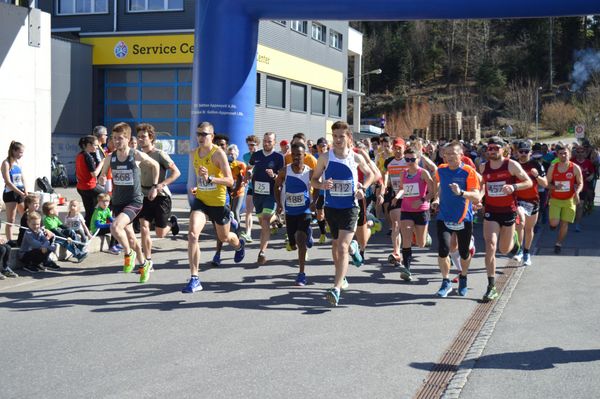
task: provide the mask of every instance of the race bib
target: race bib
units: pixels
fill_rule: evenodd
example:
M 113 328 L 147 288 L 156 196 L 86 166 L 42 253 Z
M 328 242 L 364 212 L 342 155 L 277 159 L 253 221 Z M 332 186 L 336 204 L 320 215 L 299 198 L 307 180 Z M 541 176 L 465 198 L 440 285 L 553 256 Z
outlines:
M 518 201 L 518 206 L 523 209 L 524 213 L 528 216 L 531 216 L 535 206 L 534 204 L 529 202 L 523 201 Z
M 393 176 L 392 175 L 391 180 L 392 187 L 395 193 L 396 193 L 399 191 L 400 183 L 400 177 L 396 176 Z
M 449 229 L 455 231 L 459 231 L 464 229 L 464 222 L 457 223 L 453 222 L 448 222 L 444 221 L 445 226 Z
M 133 170 L 129 169 L 120 170 L 116 169 L 113 169 L 113 177 L 112 179 L 114 184 L 120 186 L 134 186 Z
M 404 191 L 403 198 L 419 197 L 420 195 L 419 183 L 407 183 L 409 184 L 404 184 Z
M 570 190 L 570 181 L 555 181 L 555 191 L 558 192 L 569 192 Z
M 286 202 L 285 202 L 287 207 L 300 207 L 305 206 L 305 195 L 302 191 L 301 193 L 286 193 L 286 199 L 285 197 Z
M 268 182 L 255 181 L 254 184 L 254 192 L 255 194 L 266 195 L 270 195 L 270 183 Z
M 333 187 L 329 191 L 331 196 L 338 197 L 342 197 L 353 196 L 353 180 L 333 180 Z
M 24 186 L 22 176 L 22 174 L 18 173 L 20 174 L 13 174 L 12 176 L 13 184 L 18 187 L 20 188 Z
M 486 182 L 487 192 L 488 196 L 493 197 L 497 197 L 508 196 L 502 191 L 502 187 L 507 183 L 504 181 L 497 181 L 495 182 Z
M 209 183 L 204 179 L 198 176 L 197 181 L 197 189 L 201 191 L 211 191 L 216 190 L 217 186 L 214 182 Z

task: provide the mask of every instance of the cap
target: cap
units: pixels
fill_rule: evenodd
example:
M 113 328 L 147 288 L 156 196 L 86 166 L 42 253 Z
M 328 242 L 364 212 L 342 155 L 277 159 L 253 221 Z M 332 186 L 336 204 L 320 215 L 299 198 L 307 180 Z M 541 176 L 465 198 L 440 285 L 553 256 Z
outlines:
M 316 144 L 318 145 L 316 146 L 319 146 L 323 144 L 328 144 L 327 141 L 327 139 L 323 137 L 322 137 L 318 139 Z
M 286 140 L 282 140 L 280 143 L 280 146 L 285 146 L 289 144 L 290 143 Z
M 535 143 L 532 148 L 532 149 L 534 152 L 537 151 L 541 151 L 542 149 L 542 147 L 541 143 Z
M 405 146 L 405 141 L 401 138 L 395 138 L 393 141 L 392 145 L 395 147 L 400 147 L 404 148 Z
M 529 142 L 527 141 L 521 141 L 517 143 L 517 149 L 522 150 L 531 150 L 531 146 Z
M 495 145 L 504 146 L 505 144 L 504 140 L 503 139 L 497 136 L 493 136 L 488 139 L 487 145 Z

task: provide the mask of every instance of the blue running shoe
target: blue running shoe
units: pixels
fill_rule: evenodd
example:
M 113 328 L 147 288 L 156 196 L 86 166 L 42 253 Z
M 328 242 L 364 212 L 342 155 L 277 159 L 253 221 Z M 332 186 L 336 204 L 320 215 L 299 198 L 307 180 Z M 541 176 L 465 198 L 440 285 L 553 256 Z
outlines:
M 461 296 L 466 296 L 468 291 L 467 286 L 467 276 L 465 276 L 459 275 L 459 279 L 458 294 Z
M 360 249 L 358 244 L 356 240 L 352 240 L 350 244 L 351 252 L 351 256 L 353 264 L 357 267 L 360 267 L 363 263 L 363 259 L 360 253 Z
M 299 273 L 296 278 L 295 283 L 298 286 L 305 286 L 307 283 L 307 279 L 305 273 Z
M 449 293 L 451 293 L 453 289 L 450 281 L 446 279 L 445 278 L 442 282 L 441 286 L 436 295 L 440 297 L 447 297 Z
M 232 211 L 230 215 L 231 231 L 236 232 L 238 232 L 237 231 L 239 227 L 239 222 L 234 218 L 233 213 Z
M 529 252 L 523 254 L 523 265 L 526 266 L 530 266 L 532 265 L 531 256 Z
M 332 288 L 326 291 L 326 300 L 333 306 L 337 306 L 339 302 L 340 294 L 340 290 L 339 292 L 336 288 Z
M 215 253 L 211 262 L 211 265 L 215 267 L 219 267 L 221 265 L 221 261 L 220 254 L 219 252 L 217 253 Z
M 307 232 L 307 238 L 306 247 L 308 248 L 312 248 L 314 243 L 314 240 L 312 234 L 312 229 L 309 228 Z
M 193 278 L 192 276 L 182 291 L 182 293 L 193 293 L 197 291 L 201 291 L 203 288 L 202 286 L 199 278 L 194 276 Z
M 245 255 L 245 241 L 244 239 L 240 239 L 239 241 L 240 243 L 240 247 L 235 251 L 234 260 L 235 263 L 239 263 L 244 259 Z

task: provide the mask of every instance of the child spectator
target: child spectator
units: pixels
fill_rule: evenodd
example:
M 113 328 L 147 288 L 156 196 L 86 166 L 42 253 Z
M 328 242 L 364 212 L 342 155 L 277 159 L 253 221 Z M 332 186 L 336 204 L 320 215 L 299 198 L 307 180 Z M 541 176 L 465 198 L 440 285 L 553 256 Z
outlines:
M 54 242 L 48 238 L 47 232 L 41 228 L 41 216 L 36 212 L 29 212 L 27 216 L 28 224 L 29 229 L 25 232 L 21 246 L 19 250 L 19 258 L 24 264 L 24 270 L 34 273 L 40 271 L 44 271 L 48 268 L 57 269 L 61 268 L 56 263 L 49 259 L 50 254 L 57 248 Z
M 39 196 L 34 193 L 29 193 L 24 200 L 24 205 L 25 211 L 22 216 L 20 222 L 20 227 L 18 236 L 17 241 L 17 246 L 19 247 L 21 246 L 23 237 L 28 227 L 27 214 L 30 212 L 38 212 L 39 208 Z
M 64 219 L 64 225 L 68 228 L 74 230 L 78 237 L 80 241 L 85 243 L 87 240 L 92 238 L 92 235 L 86 224 L 84 219 L 80 212 L 79 206 L 79 202 L 76 200 L 71 200 L 69 203 L 69 210 L 67 214 Z
M 108 206 L 110 202 L 110 195 L 106 193 L 98 194 L 97 206 L 92 216 L 90 229 L 93 235 L 99 230 L 98 234 L 104 236 L 110 233 L 110 225 L 113 220 L 111 211 Z M 111 236 L 109 247 L 109 252 L 119 256 L 121 251 L 114 237 Z
M 77 240 L 77 235 L 74 230 L 65 227 L 58 216 L 58 211 L 54 202 L 47 202 L 42 205 L 42 208 L 44 215 L 43 223 L 45 228 L 50 231 L 58 237 L 58 244 L 65 248 L 68 251 L 72 253 L 75 258 L 80 262 L 89 254 L 85 251 L 82 251 L 78 246 L 72 243 L 72 240 Z

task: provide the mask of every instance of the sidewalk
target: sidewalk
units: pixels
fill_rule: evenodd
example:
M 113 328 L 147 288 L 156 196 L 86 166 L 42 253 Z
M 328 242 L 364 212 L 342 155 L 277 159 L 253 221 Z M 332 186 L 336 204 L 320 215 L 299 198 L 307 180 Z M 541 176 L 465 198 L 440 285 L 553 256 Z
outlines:
M 576 233 L 572 227 L 563 246 L 562 255 L 554 255 L 553 248 L 557 232 L 549 230 L 546 225 L 540 232 L 532 265 L 524 271 L 482 354 L 476 363 L 460 396 L 466 398 L 596 398 L 600 390 L 600 342 L 598 338 L 600 305 L 596 298 L 600 288 L 598 273 L 600 269 L 600 201 L 597 193 L 594 213 L 582 220 L 582 232 Z

